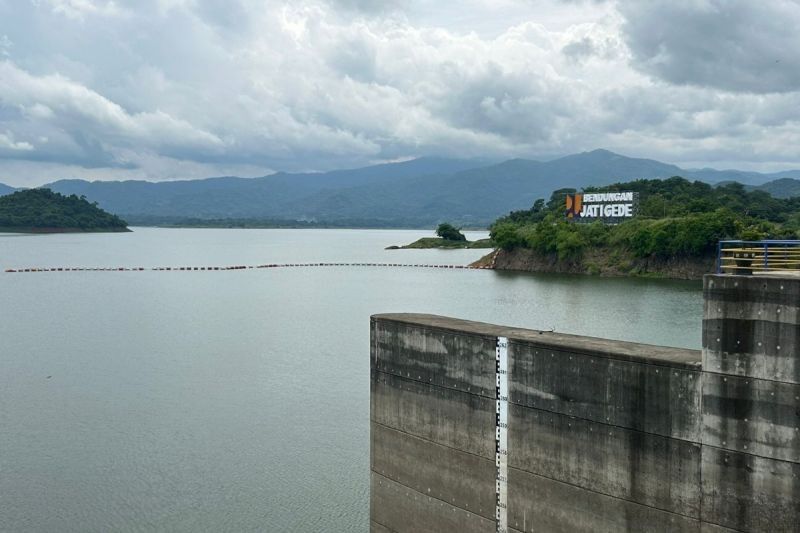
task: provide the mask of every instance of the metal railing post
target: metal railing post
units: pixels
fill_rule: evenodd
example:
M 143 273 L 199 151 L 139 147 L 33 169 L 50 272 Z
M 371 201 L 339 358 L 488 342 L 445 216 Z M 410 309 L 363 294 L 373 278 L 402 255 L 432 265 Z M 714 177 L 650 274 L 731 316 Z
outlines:
M 762 272 L 774 272 L 791 271 L 796 273 L 800 272 L 800 240 L 787 240 L 765 239 L 757 241 L 731 240 L 719 240 L 716 247 L 717 253 L 715 269 L 718 274 L 728 273 L 742 275 L 750 275 Z M 763 251 L 763 259 L 759 262 L 757 256 L 759 250 Z
M 764 241 L 763 245 L 764 247 L 764 269 L 765 271 L 769 269 L 768 254 L 769 249 L 769 245 L 767 241 Z

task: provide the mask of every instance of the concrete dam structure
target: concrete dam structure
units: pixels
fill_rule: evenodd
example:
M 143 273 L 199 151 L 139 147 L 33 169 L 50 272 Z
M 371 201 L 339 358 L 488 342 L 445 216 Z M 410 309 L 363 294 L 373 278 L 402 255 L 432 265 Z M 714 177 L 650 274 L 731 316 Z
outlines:
M 546 532 L 716 532 L 800 532 L 800 277 L 708 275 L 704 281 L 703 349 L 696 351 L 506 327 L 429 315 L 383 314 L 371 318 L 371 454 L 370 518 L 372 531 L 488 532 L 493 531 Z

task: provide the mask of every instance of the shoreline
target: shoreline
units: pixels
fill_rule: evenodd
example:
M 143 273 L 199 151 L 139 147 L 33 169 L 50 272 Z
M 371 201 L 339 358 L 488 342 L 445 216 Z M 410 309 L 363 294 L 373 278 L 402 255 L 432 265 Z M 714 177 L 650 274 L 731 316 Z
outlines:
M 605 277 L 651 278 L 698 281 L 703 279 L 703 275 L 714 272 L 715 257 L 711 255 L 701 257 L 645 258 L 633 258 L 617 255 L 606 249 L 587 250 L 580 259 L 570 260 L 559 260 L 556 254 L 543 255 L 529 249 L 518 249 L 509 250 L 497 249 L 471 264 L 470 266 L 496 270 L 523 272 L 575 274 Z
M 75 228 L 38 227 L 0 227 L 0 233 L 15 233 L 38 234 L 78 233 L 118 233 L 133 232 L 129 227 L 121 228 L 95 228 L 91 229 Z
M 388 250 L 413 249 L 490 249 L 494 247 L 490 239 L 486 238 L 473 241 L 465 240 L 461 241 L 447 240 L 437 237 L 423 237 L 411 243 L 404 245 L 391 245 L 384 248 Z

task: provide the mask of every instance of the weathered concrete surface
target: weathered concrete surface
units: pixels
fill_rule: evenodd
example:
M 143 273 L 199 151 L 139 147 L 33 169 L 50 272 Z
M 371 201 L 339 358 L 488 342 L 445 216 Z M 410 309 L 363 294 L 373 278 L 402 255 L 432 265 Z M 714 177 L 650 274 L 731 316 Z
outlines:
M 371 382 L 371 421 L 429 441 L 494 460 L 495 406 L 494 400 L 474 394 L 440 387 L 388 374 L 376 372 Z
M 509 345 L 510 368 L 510 398 L 512 402 L 530 407 L 651 433 L 699 442 L 702 425 L 700 406 L 702 395 L 699 369 L 688 370 L 683 364 L 674 367 L 671 360 L 661 365 L 617 359 L 606 354 L 580 352 L 578 348 L 558 349 L 545 347 L 534 341 L 514 341 Z
M 470 392 L 489 397 L 494 398 L 495 377 L 494 360 L 486 357 L 486 353 L 492 353 L 494 349 L 495 339 L 489 336 L 483 336 L 432 329 L 400 322 L 384 322 L 380 328 L 375 328 L 372 336 L 373 350 L 381 356 L 374 361 L 374 369 L 381 372 L 392 374 L 448 388 Z
M 393 533 L 393 531 L 378 523 L 371 519 L 370 524 L 370 532 L 373 533 Z
M 470 335 L 488 338 L 503 336 L 520 342 L 530 341 L 546 348 L 562 349 L 569 347 L 581 353 L 607 356 L 611 358 L 663 365 L 680 366 L 695 370 L 701 368 L 700 351 L 621 341 L 544 331 L 516 328 L 435 315 L 411 313 L 386 313 L 372 316 L 373 323 L 382 323 L 393 322 L 413 325 L 424 328 L 451 332 L 458 335 Z M 383 353 L 379 353 L 379 359 L 383 357 Z M 373 350 L 377 347 L 373 344 Z
M 737 530 L 730 529 L 719 525 L 706 522 L 701 522 L 700 529 L 700 533 L 733 533 Z
M 800 347 L 798 340 L 800 329 L 800 278 L 710 275 L 704 279 L 705 309 L 703 327 L 703 461 L 703 520 L 742 531 L 800 531 Z
M 371 390 L 371 515 L 373 531 L 494 531 L 495 344 L 497 336 L 509 337 L 508 515 L 510 531 L 582 532 L 641 531 L 716 533 L 800 530 L 800 366 L 796 338 L 800 331 L 800 279 L 708 276 L 705 281 L 706 308 L 702 352 L 519 329 L 426 315 L 377 315 L 372 319 Z
M 512 404 L 510 408 L 509 427 L 509 466 L 596 492 L 699 519 L 700 509 L 700 444 L 655 435 L 528 408 Z
M 375 507 L 403 497 L 390 505 L 409 511 L 419 505 L 421 515 L 430 510 L 430 498 L 494 523 L 495 342 L 498 335 L 510 337 L 511 424 L 518 428 L 509 432 L 512 466 L 517 468 L 515 478 L 522 484 L 528 476 L 579 493 L 582 498 L 594 501 L 609 531 L 625 523 L 631 532 L 644 525 L 646 520 L 657 516 L 667 531 L 685 531 L 688 523 L 699 526 L 699 453 L 689 441 L 674 439 L 670 435 L 694 436 L 700 429 L 699 413 L 684 405 L 699 402 L 699 352 L 495 326 L 423 315 L 383 315 L 372 319 L 371 469 L 389 484 L 378 485 L 383 497 L 373 497 L 372 520 L 389 530 L 412 531 L 420 524 L 403 520 L 403 514 L 393 514 Z M 549 500 L 551 516 L 579 516 L 570 500 Z M 530 531 L 526 504 L 521 504 L 522 522 L 511 522 L 512 529 Z M 593 388 L 593 375 L 610 377 L 602 391 Z M 529 382 L 530 373 L 567 377 Z M 456 525 L 442 522 L 427 525 L 433 530 L 449 530 Z M 579 454 L 582 460 L 563 463 L 570 454 Z M 677 508 L 696 517 L 679 516 L 669 510 Z M 650 423 L 639 423 L 643 412 L 654 418 Z M 671 485 L 660 478 L 669 475 L 676 481 Z M 668 399 L 652 405 L 647 398 Z M 544 423 L 545 418 L 558 420 L 558 424 Z M 682 401 L 671 401 L 673 391 Z M 401 490 L 387 482 L 399 483 Z
M 588 490 L 581 487 L 511 468 L 509 472 L 509 521 L 511 526 L 525 532 L 572 533 L 596 533 L 643 532 L 698 533 L 700 529 L 699 520 L 667 512 Z
M 373 472 L 371 476 L 370 497 L 371 520 L 386 529 L 401 532 L 438 533 L 445 532 L 482 533 L 493 533 L 495 529 L 495 520 L 485 518 L 416 491 Z
M 493 520 L 495 512 L 495 486 L 484 481 L 493 479 L 495 472 L 495 461 L 431 442 L 373 422 L 371 426 L 371 465 L 372 471 L 424 494 Z
M 800 278 L 772 278 L 748 276 L 710 275 L 704 278 L 703 371 L 795 383 L 800 383 L 800 358 L 798 354 L 800 334 L 800 322 L 797 317 L 800 310 Z
M 800 530 L 800 464 L 768 459 L 744 453 L 730 451 L 703 445 L 702 467 L 703 471 L 703 501 L 702 520 L 741 531 L 766 532 L 795 532 Z
M 703 420 L 704 424 L 703 443 L 718 447 L 757 455 L 769 458 L 800 462 L 800 385 L 766 380 L 708 373 L 704 377 Z
M 495 496 L 494 477 L 495 387 L 494 338 L 490 336 L 432 328 L 399 321 L 372 321 L 371 392 L 371 468 L 373 475 L 371 490 L 371 520 L 390 531 L 494 531 Z

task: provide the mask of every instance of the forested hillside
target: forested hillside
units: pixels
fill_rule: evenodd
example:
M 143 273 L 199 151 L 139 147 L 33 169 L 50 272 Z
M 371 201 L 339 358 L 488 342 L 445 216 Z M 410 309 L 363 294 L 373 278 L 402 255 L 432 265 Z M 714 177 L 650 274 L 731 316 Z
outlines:
M 712 183 L 730 180 L 757 186 L 779 177 L 793 177 L 797 171 L 763 174 L 730 170 L 688 170 L 654 160 L 628 157 L 605 150 L 594 150 L 550 160 L 513 159 L 501 162 L 473 159 L 453 159 L 432 157 L 322 173 L 281 173 L 255 178 L 224 177 L 196 180 L 151 182 L 143 181 L 108 181 L 60 180 L 46 186 L 57 192 L 82 196 L 133 223 L 145 225 L 294 226 L 304 225 L 346 227 L 431 227 L 445 220 L 463 227 L 486 227 L 505 212 L 528 208 L 536 197 L 548 197 L 556 188 L 602 186 L 633 179 L 666 178 L 677 175 Z
M 9 231 L 127 231 L 127 225 L 125 221 L 116 216 L 106 212 L 89 202 L 84 198 L 73 195 L 65 196 L 46 189 L 28 189 L 0 197 L 0 229 Z
M 603 187 L 588 187 L 584 192 L 621 191 L 640 192 L 639 214 L 633 219 L 616 225 L 606 225 L 600 222 L 586 223 L 568 222 L 564 216 L 564 197 L 575 189 L 562 189 L 554 192 L 549 201 L 537 200 L 530 209 L 515 211 L 497 220 L 491 227 L 492 240 L 503 250 L 526 249 L 542 257 L 574 265 L 584 263 L 591 255 L 591 264 L 584 264 L 586 271 L 602 271 L 612 267 L 617 270 L 635 269 L 642 259 L 671 260 L 678 258 L 703 258 L 712 254 L 719 239 L 797 238 L 800 233 L 800 198 L 778 199 L 762 191 L 749 191 L 737 183 L 716 187 L 697 181 L 691 182 L 679 176 L 664 180 L 640 180 Z

